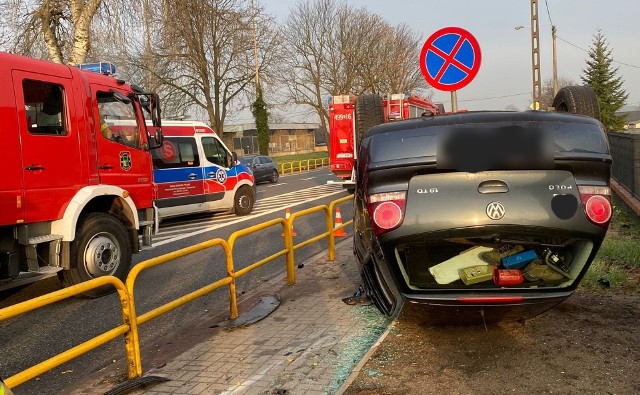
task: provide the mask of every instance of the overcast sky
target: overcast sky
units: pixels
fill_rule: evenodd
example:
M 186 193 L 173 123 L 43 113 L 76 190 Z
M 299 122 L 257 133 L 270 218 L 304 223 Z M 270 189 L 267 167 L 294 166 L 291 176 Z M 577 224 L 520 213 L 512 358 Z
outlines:
M 531 102 L 532 79 L 531 60 L 530 0 L 462 0 L 452 1 L 404 0 L 399 1 L 379 0 L 348 0 L 349 4 L 367 9 L 382 16 L 393 25 L 405 23 L 423 35 L 423 42 L 434 32 L 445 26 L 459 26 L 471 32 L 479 42 L 482 54 L 482 62 L 478 75 L 468 86 L 457 92 L 458 108 L 473 110 L 501 110 L 511 104 L 522 110 L 527 109 Z M 636 109 L 640 103 L 640 0 L 547 0 L 550 16 L 557 29 L 558 74 L 579 82 L 588 57 L 584 50 L 589 49 L 594 36 L 599 28 L 606 38 L 614 60 L 628 65 L 616 63 L 629 96 L 627 103 Z M 544 0 L 539 0 L 539 11 L 541 63 L 542 81 L 552 77 L 552 50 L 551 25 Z M 262 0 L 267 12 L 282 22 L 287 17 L 289 10 L 297 4 L 297 0 Z M 433 101 L 444 103 L 450 110 L 450 93 L 433 90 Z M 514 30 L 517 25 L 525 25 L 526 29 Z M 416 69 L 420 65 L 416 58 Z

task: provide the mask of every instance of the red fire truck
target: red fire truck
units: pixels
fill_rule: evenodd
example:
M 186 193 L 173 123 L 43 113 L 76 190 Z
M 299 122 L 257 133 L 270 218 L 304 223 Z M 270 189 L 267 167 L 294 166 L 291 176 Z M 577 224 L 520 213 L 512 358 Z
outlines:
M 357 146 L 363 133 L 371 127 L 386 122 L 441 114 L 445 112 L 442 104 L 435 105 L 430 99 L 406 93 L 408 94 L 393 94 L 382 97 L 378 95 L 337 95 L 329 99 L 330 163 L 332 172 L 338 177 L 344 180 L 341 184 L 350 191 L 354 186 L 354 164 L 357 157 Z
M 0 52 L 0 85 L 4 87 L 0 100 L 0 138 L 2 142 L 3 170 L 0 179 L 0 290 L 57 275 L 65 287 L 99 276 L 112 275 L 124 279 L 130 269 L 132 253 L 138 252 L 142 245 L 150 245 L 156 222 L 154 203 L 155 197 L 150 150 L 162 144 L 159 101 L 156 94 L 143 92 L 141 88 L 110 76 L 116 70 L 112 64 L 102 63 L 77 67 L 57 64 Z M 109 126 L 107 120 L 124 120 L 121 126 Z M 151 128 L 145 125 L 145 113 L 153 121 Z M 86 296 L 98 296 L 105 290 L 98 290 Z M 95 73 L 81 68 L 94 68 Z

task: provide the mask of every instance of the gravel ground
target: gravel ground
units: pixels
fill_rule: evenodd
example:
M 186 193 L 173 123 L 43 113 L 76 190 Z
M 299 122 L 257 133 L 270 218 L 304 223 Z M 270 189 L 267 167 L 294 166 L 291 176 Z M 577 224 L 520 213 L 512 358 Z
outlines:
M 604 291 L 596 293 L 580 289 L 569 299 L 547 312 L 526 321 L 505 323 L 491 326 L 462 326 L 436 327 L 424 322 L 419 312 L 408 305 L 394 323 L 385 339 L 366 363 L 355 380 L 346 391 L 345 395 L 388 394 L 608 394 L 640 394 L 640 348 L 637 343 L 640 336 L 640 294 L 629 295 Z

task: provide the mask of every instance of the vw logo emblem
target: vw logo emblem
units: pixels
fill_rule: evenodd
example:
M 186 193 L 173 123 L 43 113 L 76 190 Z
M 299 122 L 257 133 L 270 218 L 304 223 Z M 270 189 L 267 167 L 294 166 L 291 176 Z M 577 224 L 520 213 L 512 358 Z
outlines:
M 489 203 L 486 209 L 486 213 L 489 218 L 493 220 L 498 220 L 502 218 L 505 214 L 505 209 L 502 203 L 495 201 L 497 202 L 493 202 Z

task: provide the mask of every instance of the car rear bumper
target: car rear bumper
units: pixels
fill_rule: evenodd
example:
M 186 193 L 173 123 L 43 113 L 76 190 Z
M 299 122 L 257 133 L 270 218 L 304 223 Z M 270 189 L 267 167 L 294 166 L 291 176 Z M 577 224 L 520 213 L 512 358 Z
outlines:
M 410 309 L 419 313 L 425 321 L 431 324 L 452 324 L 473 325 L 494 324 L 499 322 L 512 321 L 530 318 L 540 314 L 560 303 L 570 296 L 573 292 L 559 292 L 546 295 L 528 296 L 518 302 L 497 302 L 493 303 L 483 302 L 478 299 L 477 303 L 470 301 L 475 298 L 468 295 L 453 299 L 439 299 L 418 297 L 414 295 L 406 295 L 405 309 Z

